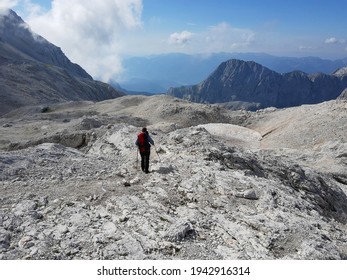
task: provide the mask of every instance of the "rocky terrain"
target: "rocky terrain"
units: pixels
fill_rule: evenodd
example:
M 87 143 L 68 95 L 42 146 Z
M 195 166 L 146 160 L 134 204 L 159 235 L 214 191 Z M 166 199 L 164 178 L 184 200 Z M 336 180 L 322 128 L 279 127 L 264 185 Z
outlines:
M 113 100 L 98 102 L 72 102 L 44 107 L 36 106 L 20 108 L 2 117 L 0 123 L 0 259 L 347 259 L 346 223 L 347 219 L 347 146 L 346 142 L 347 104 L 345 99 L 281 110 L 269 108 L 255 112 L 231 111 L 215 106 L 190 103 L 167 96 L 127 96 Z M 140 171 L 138 154 L 134 144 L 137 133 L 146 124 L 156 144 L 151 153 L 151 174 Z
M 346 68 L 342 68 L 330 75 L 321 73 L 311 74 L 307 74 L 301 71 L 295 71 L 283 74 L 278 73 L 252 61 L 245 61 L 234 59 L 222 63 L 208 78 L 196 85 L 171 88 L 167 92 L 169 95 L 195 102 L 204 103 L 225 103 L 228 108 L 242 108 L 254 110 L 273 106 L 279 108 L 283 108 L 302 105 L 303 104 L 313 104 L 336 99 L 347 86 L 347 76 Z
M 7 14 L 0 14 L 0 83 L 1 87 L 0 96 L 2 102 L 0 102 L 0 116 L 9 112 L 13 109 L 23 106 L 53 103 L 68 101 L 74 101 L 85 100 L 98 101 L 114 98 L 125 95 L 120 91 L 118 91 L 109 85 L 92 79 L 90 75 L 78 65 L 71 62 L 65 55 L 60 48 L 52 44 L 39 35 L 32 32 L 29 27 L 15 12 L 10 10 Z

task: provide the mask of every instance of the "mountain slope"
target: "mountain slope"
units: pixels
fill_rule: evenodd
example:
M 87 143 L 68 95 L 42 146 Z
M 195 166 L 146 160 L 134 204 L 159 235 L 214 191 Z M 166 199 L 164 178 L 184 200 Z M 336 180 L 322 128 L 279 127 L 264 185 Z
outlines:
M 328 75 L 321 73 L 309 75 L 299 71 L 292 72 L 284 74 L 280 74 L 254 62 L 233 59 L 223 63 L 204 81 L 196 85 L 169 89 L 168 94 L 177 97 L 186 99 L 195 102 L 206 103 L 245 102 L 261 108 L 273 106 L 282 108 L 304 104 L 317 103 L 328 100 L 335 99 L 347 85 L 347 81 L 344 75 Z
M 10 10 L 8 16 L 0 17 L 1 25 L 0 23 L 1 50 L 0 55 L 4 58 L 15 60 L 26 59 L 37 61 L 47 64 L 57 66 L 66 70 L 75 76 L 79 77 L 92 79 L 92 77 L 83 69 L 78 65 L 71 62 L 58 47 L 50 43 L 42 37 L 32 32 L 29 27 L 14 11 Z
M 14 11 L 9 11 L 8 15 L 0 15 L 0 83 L 1 87 L 0 98 L 0 116 L 20 106 L 58 102 L 73 100 L 87 100 L 98 101 L 106 99 L 114 98 L 124 95 L 107 84 L 93 80 L 91 76 L 78 65 L 71 62 L 63 53 L 60 48 L 55 46 L 40 36 L 31 32 L 29 28 L 21 18 Z

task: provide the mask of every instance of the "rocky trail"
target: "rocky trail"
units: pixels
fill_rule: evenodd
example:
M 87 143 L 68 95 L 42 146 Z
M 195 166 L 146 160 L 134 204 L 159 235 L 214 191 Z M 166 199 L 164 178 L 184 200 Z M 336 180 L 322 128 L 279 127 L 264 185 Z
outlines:
M 134 120 L 134 116 L 123 112 L 129 109 L 128 105 L 114 113 L 106 112 L 107 103 L 99 103 L 104 106 L 103 114 L 78 115 L 78 107 L 68 122 L 51 115 L 51 120 L 39 118 L 34 114 L 30 116 L 31 120 L 23 125 L 15 119 L 1 119 L 1 132 L 8 131 L 1 141 L 3 149 L 0 153 L 0 259 L 347 259 L 347 244 L 346 225 L 347 219 L 346 172 L 325 172 L 309 164 L 315 157 L 307 152 L 306 159 L 293 156 L 293 152 L 280 154 L 280 150 L 261 149 L 263 134 L 261 127 L 256 125 L 251 116 L 246 118 L 239 114 L 235 118 L 218 113 L 220 118 L 226 121 L 222 124 L 211 124 L 209 120 L 197 121 L 205 125 L 181 123 L 176 122 L 177 114 L 185 115 L 187 102 L 176 107 L 168 118 L 156 118 L 155 113 L 151 114 L 152 121 L 147 119 L 147 125 L 156 145 L 151 152 L 151 174 L 146 174 L 140 171 L 137 152 L 134 145 L 135 138 L 140 128 L 128 123 L 110 121 L 110 115 L 115 121 L 121 113 L 123 120 Z M 346 166 L 346 152 L 343 142 L 339 142 L 339 153 L 329 149 L 331 159 L 335 153 L 334 166 Z M 136 105 L 132 113 L 144 119 L 142 108 L 148 102 L 146 98 Z M 229 119 L 252 121 L 253 129 L 236 126 Z M 27 132 L 22 141 L 8 141 L 11 135 L 19 134 L 18 127 Z M 118 101 L 118 107 L 136 99 L 126 97 Z M 40 133 L 35 129 L 40 124 Z M 64 111 L 65 118 L 70 115 Z

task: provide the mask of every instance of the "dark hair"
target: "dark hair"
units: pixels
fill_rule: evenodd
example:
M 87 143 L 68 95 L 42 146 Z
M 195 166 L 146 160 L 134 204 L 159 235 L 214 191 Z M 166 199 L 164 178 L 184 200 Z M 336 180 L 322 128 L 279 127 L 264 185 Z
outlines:
M 147 132 L 147 128 L 145 127 L 143 127 L 142 130 L 142 132 Z

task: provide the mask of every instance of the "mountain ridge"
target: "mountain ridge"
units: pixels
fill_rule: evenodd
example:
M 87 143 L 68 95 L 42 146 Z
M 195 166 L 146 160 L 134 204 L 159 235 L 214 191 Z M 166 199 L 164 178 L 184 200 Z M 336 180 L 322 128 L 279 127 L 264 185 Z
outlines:
M 65 69 L 75 76 L 83 78 L 92 79 L 92 77 L 81 67 L 77 64 L 71 62 L 65 55 L 60 48 L 52 44 L 39 35 L 32 32 L 30 28 L 13 10 L 9 10 L 8 15 L 3 17 L 1 31 L 2 44 L 6 45 L 12 49 L 7 52 L 1 52 L 2 57 L 13 59 L 27 59 L 37 61 L 48 64 L 51 64 Z
M 71 62 L 65 55 L 60 48 L 52 44 L 42 37 L 32 32 L 26 23 L 13 11 L 9 10 L 8 14 L 0 16 L 0 84 L 2 88 L 0 95 L 1 99 L 0 106 L 0 115 L 3 115 L 18 107 L 23 106 L 40 104 L 44 105 L 59 102 L 84 100 L 97 101 L 114 98 L 124 95 L 121 91 L 118 91 L 108 84 L 96 81 L 80 66 Z
M 154 93 L 162 93 L 166 91 L 171 87 L 191 85 L 198 83 L 205 79 L 223 62 L 232 59 L 236 59 L 248 61 L 254 61 L 270 69 L 279 73 L 285 73 L 299 70 L 311 74 L 319 72 L 330 74 L 342 67 L 347 66 L 347 58 L 332 60 L 315 57 L 287 57 L 275 56 L 264 53 L 226 53 L 196 54 L 192 55 L 181 53 L 168 53 L 170 54 L 155 55 L 140 57 L 128 57 L 123 59 L 124 72 L 120 78 L 120 83 L 125 89 L 136 91 L 139 87 L 139 83 L 133 81 L 143 80 L 142 90 Z M 162 90 L 163 87 L 167 90 Z M 160 81 L 166 81 L 165 83 Z
M 232 59 L 220 64 L 217 68 L 208 78 L 196 85 L 176 88 L 170 88 L 166 94 L 194 102 L 205 103 L 245 102 L 254 105 L 255 102 L 258 109 L 272 106 L 281 108 L 321 102 L 337 98 L 347 86 L 347 76 L 340 73 L 329 75 L 323 73 L 307 74 L 301 71 L 295 71 L 283 74 L 278 73 L 253 61 L 245 61 Z

